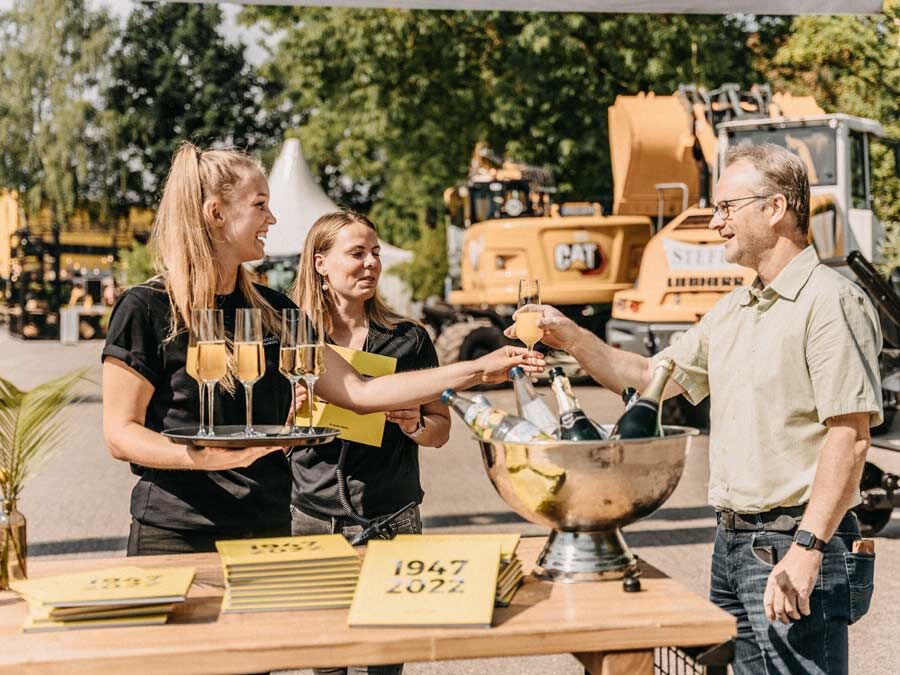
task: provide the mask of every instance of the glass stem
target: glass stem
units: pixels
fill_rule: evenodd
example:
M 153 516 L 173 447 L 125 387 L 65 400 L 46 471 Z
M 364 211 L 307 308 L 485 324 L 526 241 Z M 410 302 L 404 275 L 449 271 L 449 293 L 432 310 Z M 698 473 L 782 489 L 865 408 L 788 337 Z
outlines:
M 214 393 L 216 382 L 212 382 L 206 383 L 208 399 L 208 436 L 215 436 L 214 427 Z
M 308 428 L 308 432 L 311 436 L 313 432 L 313 395 L 315 380 L 313 379 L 305 379 L 308 396 L 309 417 Z
M 252 396 L 253 390 L 253 383 L 244 384 L 246 407 L 246 420 L 245 435 L 253 435 L 254 431 L 253 430 L 252 418 L 253 402 Z
M 296 397 L 296 388 L 297 380 L 290 380 L 291 385 L 292 397 L 291 417 L 290 415 L 291 423 L 291 433 L 296 433 L 297 428 L 296 419 L 297 410 Z
M 205 388 L 205 383 L 199 380 L 198 385 L 200 404 L 200 415 L 198 435 L 199 436 L 205 435 L 207 430 L 206 427 L 206 406 L 205 397 L 206 393 Z

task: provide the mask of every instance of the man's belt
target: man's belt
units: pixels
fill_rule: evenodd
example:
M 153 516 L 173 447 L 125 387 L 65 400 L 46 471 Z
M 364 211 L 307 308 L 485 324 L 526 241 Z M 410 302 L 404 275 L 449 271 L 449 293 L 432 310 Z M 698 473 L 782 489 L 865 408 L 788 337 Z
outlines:
M 805 505 L 791 507 L 780 507 L 764 512 L 752 514 L 742 514 L 726 509 L 717 510 L 717 519 L 725 529 L 737 531 L 769 531 L 789 533 L 795 530 L 805 510 Z

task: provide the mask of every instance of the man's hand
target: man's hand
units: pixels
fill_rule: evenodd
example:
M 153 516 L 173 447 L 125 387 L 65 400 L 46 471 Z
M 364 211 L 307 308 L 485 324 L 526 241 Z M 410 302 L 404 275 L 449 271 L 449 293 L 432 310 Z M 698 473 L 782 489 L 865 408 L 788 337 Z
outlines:
M 395 423 L 400 427 L 403 432 L 408 434 L 414 432 L 418 427 L 421 416 L 421 408 L 417 405 L 416 407 L 391 411 L 385 413 L 387 422 Z
M 764 605 L 767 618 L 771 621 L 778 620 L 785 624 L 789 624 L 791 620 L 798 620 L 810 614 L 810 597 L 817 580 L 823 555 L 818 551 L 805 549 L 795 544 L 791 546 L 784 558 L 773 569 L 769 576 L 764 595 Z
M 538 323 L 538 327 L 544 329 L 544 334 L 540 341 L 544 344 L 552 348 L 570 352 L 580 333 L 580 329 L 576 323 L 566 317 L 557 309 L 549 305 L 527 305 L 518 309 L 513 318 L 520 312 L 533 312 L 540 311 L 543 315 Z M 505 330 L 504 333 L 508 338 L 516 339 L 515 324 Z

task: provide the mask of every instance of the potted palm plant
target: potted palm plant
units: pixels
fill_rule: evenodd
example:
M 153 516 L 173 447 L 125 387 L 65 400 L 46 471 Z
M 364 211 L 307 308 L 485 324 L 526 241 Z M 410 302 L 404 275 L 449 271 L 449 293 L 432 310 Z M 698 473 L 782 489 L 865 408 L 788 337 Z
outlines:
M 86 371 L 80 370 L 47 382 L 25 393 L 6 380 L 0 377 L 0 590 L 7 589 L 11 578 L 25 577 L 27 573 L 27 546 L 25 517 L 17 510 L 17 501 L 27 479 L 58 450 L 64 431 L 63 420 L 60 415 L 64 408 L 75 399 L 74 387 Z

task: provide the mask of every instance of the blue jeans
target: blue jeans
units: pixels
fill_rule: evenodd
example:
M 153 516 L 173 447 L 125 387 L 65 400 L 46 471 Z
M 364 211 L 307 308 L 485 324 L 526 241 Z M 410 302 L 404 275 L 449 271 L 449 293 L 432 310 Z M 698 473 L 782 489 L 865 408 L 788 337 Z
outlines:
M 292 535 L 332 534 L 339 533 L 349 540 L 363 528 L 348 517 L 326 517 L 318 518 L 308 514 L 291 505 L 292 525 Z M 314 675 L 402 675 L 403 664 L 384 665 L 352 666 L 314 669 Z M 419 508 L 415 506 L 401 513 L 394 522 L 397 533 L 408 534 L 421 534 L 422 526 Z
M 778 621 L 769 621 L 764 612 L 763 597 L 769 575 L 774 566 L 760 558 L 753 547 L 772 547 L 776 562 L 783 559 L 791 545 L 793 533 L 762 530 L 763 519 L 758 516 L 744 516 L 744 520 L 757 521 L 761 529 L 755 531 L 726 530 L 721 522 L 717 529 L 712 560 L 710 600 L 737 618 L 737 631 L 733 669 L 735 675 L 773 675 L 804 674 L 839 675 L 848 673 L 848 626 L 867 612 L 873 588 L 874 554 L 852 553 L 852 542 L 861 537 L 855 514 L 848 513 L 825 548 L 818 580 L 810 599 L 811 614 L 785 625 Z

